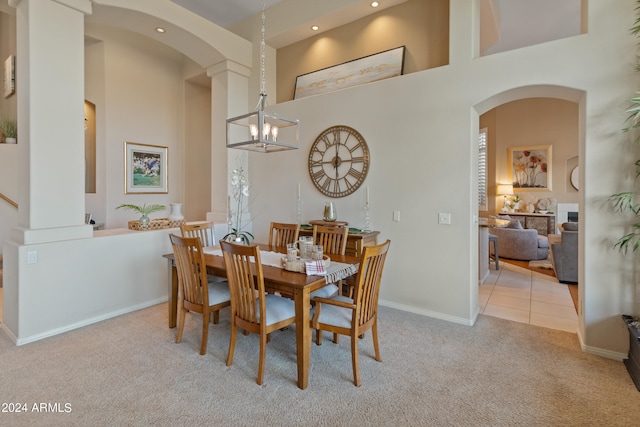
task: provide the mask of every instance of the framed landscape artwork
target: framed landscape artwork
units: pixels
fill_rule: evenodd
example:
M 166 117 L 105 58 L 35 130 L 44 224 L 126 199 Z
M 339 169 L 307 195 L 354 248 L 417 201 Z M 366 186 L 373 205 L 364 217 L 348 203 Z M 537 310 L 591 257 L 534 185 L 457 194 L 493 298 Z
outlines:
M 403 69 L 405 46 L 396 48 L 323 69 L 298 76 L 296 80 L 294 99 L 298 99 L 309 96 L 329 92 L 389 78 L 402 75 Z
M 508 147 L 508 153 L 510 180 L 513 185 L 514 191 L 551 191 L 551 158 L 552 152 L 551 145 L 538 145 L 534 146 Z
M 125 194 L 153 194 L 155 193 L 164 194 L 168 193 L 167 157 L 169 148 L 160 146 L 140 144 L 129 142 L 125 142 Z

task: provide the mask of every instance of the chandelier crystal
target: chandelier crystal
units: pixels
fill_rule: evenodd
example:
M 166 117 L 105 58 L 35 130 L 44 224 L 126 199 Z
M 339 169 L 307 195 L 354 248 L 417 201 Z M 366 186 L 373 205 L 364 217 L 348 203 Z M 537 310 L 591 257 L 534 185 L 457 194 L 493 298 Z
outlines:
M 266 102 L 265 75 L 265 4 L 263 0 L 262 5 L 261 52 L 261 60 L 260 93 L 258 103 L 255 110 L 247 114 L 226 119 L 226 147 L 267 153 L 299 148 L 299 127 L 300 123 L 298 119 L 290 119 L 265 111 Z

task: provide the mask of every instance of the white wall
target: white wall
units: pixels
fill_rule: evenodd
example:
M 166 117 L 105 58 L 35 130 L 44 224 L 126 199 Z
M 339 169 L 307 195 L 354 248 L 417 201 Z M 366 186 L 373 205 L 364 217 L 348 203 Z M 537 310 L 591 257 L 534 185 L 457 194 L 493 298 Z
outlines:
M 6 253 L 5 266 L 22 265 L 20 291 L 12 286 L 6 286 L 3 291 L 3 305 L 12 308 L 3 310 L 2 327 L 17 344 L 24 344 L 131 311 L 166 301 L 169 287 L 168 261 L 161 256 L 172 251 L 168 236 L 171 232 L 180 234 L 178 229 L 137 232 L 125 229 L 115 229 L 96 232 L 96 238 L 22 246 L 17 247 L 18 259 L 12 259 L 16 251 L 8 249 L 16 244 L 5 242 Z M 14 281 L 14 268 L 6 268 L 4 279 L 9 282 Z M 36 252 L 37 264 L 27 264 L 27 252 Z
M 182 75 L 182 56 L 175 51 L 137 34 L 126 31 L 98 25 L 86 25 L 85 33 L 96 41 L 85 48 L 86 70 L 85 94 L 87 99 L 96 105 L 97 127 L 97 192 L 86 196 L 86 210 L 92 213 L 96 222 L 104 222 L 106 228 L 126 227 L 129 220 L 139 219 L 135 213 L 114 209 L 121 204 L 164 204 L 168 209 L 151 217 L 166 217 L 169 213 L 169 202 L 182 202 L 184 193 L 183 154 L 184 134 L 183 129 L 184 93 L 184 83 Z M 124 142 L 163 146 L 168 147 L 168 173 L 169 179 L 168 194 L 124 194 Z
M 17 171 L 18 163 L 18 150 L 19 148 L 17 144 L 0 144 L 0 192 L 15 202 L 18 203 L 18 175 Z M 12 227 L 18 222 L 18 210 L 4 200 L 0 200 L 0 242 L 8 238 Z
M 551 96 L 581 103 L 580 161 L 583 172 L 581 196 L 583 237 L 581 256 L 584 309 L 580 337 L 586 350 L 619 359 L 627 352 L 627 334 L 619 316 L 634 309 L 631 288 L 624 279 L 627 263 L 611 246 L 622 231 L 622 219 L 613 218 L 603 199 L 619 190 L 622 183 L 612 171 L 629 167 L 627 137 L 620 132 L 625 116 L 625 100 L 634 94 L 637 80 L 631 65 L 635 54 L 634 40 L 627 30 L 633 25 L 634 0 L 612 3 L 605 0 L 589 1 L 590 33 L 517 50 L 474 59 L 477 43 L 473 25 L 476 9 L 468 0 L 451 0 L 451 65 L 354 88 L 280 104 L 277 113 L 301 119 L 301 150 L 274 155 L 251 154 L 250 162 L 254 225 L 258 240 L 264 239 L 269 219 L 295 220 L 295 190 L 298 179 L 303 186 L 304 220 L 320 218 L 324 197 L 313 187 L 307 172 L 307 155 L 314 138 L 327 127 L 341 123 L 355 128 L 365 137 L 371 152 L 371 169 L 362 189 L 347 198 L 336 200 L 338 218 L 359 226 L 365 186 L 370 186 L 372 227 L 381 231 L 381 239 L 390 238 L 392 242 L 381 292 L 385 304 L 471 325 L 477 312 L 477 233 L 473 215 L 477 212 L 474 182 L 478 115 L 504 102 L 524 97 Z M 452 213 L 452 225 L 437 225 L 437 212 Z M 392 210 L 401 211 L 401 222 L 392 222 Z

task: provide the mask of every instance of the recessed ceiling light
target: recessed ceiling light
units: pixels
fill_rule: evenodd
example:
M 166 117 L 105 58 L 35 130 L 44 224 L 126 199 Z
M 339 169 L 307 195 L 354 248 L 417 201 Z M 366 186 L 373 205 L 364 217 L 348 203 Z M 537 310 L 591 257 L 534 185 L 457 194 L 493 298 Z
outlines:
M 310 28 L 314 31 L 318 31 L 319 29 L 320 28 L 316 25 L 314 25 Z
M 379 6 L 379 2 L 375 1 L 371 2 L 371 7 L 374 7 L 375 8 Z
M 157 27 L 155 30 L 159 33 L 165 33 L 165 29 L 161 27 Z

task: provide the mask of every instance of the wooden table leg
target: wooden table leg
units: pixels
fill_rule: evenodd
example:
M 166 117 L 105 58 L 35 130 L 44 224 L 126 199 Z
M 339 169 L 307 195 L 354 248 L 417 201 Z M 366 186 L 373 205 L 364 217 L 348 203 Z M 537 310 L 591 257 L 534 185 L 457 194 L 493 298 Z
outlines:
M 168 261 L 169 269 L 169 289 L 168 296 L 169 294 L 168 309 L 168 318 L 169 328 L 175 328 L 177 324 L 177 312 L 178 290 L 178 281 L 177 270 L 172 259 Z
M 306 389 L 308 385 L 312 333 L 310 325 L 310 297 L 309 288 L 295 290 L 294 296 L 296 317 L 296 339 L 297 359 L 298 385 L 300 389 Z

